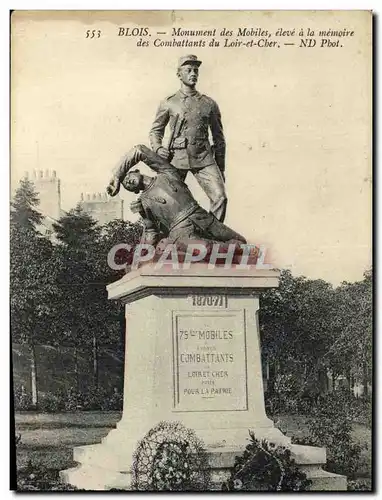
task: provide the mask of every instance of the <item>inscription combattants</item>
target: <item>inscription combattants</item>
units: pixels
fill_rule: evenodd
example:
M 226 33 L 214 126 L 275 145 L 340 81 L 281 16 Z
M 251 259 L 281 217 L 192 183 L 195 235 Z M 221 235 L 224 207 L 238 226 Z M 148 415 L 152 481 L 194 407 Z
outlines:
M 176 327 L 174 332 L 176 349 L 174 366 L 177 370 L 175 393 L 175 408 L 179 411 L 198 411 L 221 410 L 232 411 L 246 409 L 246 396 L 245 335 L 242 321 L 237 311 L 233 313 L 228 312 L 211 313 L 207 310 L 203 313 L 188 313 L 179 314 L 175 323 Z

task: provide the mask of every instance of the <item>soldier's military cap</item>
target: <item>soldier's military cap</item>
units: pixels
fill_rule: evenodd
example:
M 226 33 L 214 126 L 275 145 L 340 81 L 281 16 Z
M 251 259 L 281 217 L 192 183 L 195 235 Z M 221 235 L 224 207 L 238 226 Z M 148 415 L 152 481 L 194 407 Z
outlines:
M 178 68 L 186 64 L 193 64 L 198 66 L 199 67 L 202 63 L 202 61 L 198 60 L 197 56 L 193 55 L 187 55 L 179 58 L 178 64 Z

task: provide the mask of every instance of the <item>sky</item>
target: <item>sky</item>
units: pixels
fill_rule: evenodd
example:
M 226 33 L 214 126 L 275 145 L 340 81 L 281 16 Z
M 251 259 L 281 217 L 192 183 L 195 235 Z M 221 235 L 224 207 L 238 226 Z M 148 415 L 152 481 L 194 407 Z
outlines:
M 78 13 L 17 13 L 12 17 L 11 182 L 14 187 L 26 171 L 55 169 L 61 180 L 63 209 L 70 209 L 80 200 L 80 193 L 104 192 L 114 166 L 130 147 L 139 143 L 148 144 L 148 133 L 160 100 L 176 92 L 179 85 L 176 73 L 177 57 L 194 52 L 202 61 L 198 89 L 211 97 L 220 105 L 227 144 L 226 183 L 229 202 L 226 223 L 253 243 L 266 245 L 271 264 L 311 278 L 323 278 L 335 284 L 360 279 L 371 262 L 371 19 L 366 12 L 304 12 L 152 12 Z M 170 37 L 156 34 L 177 27 L 188 29 L 232 29 L 252 27 L 273 32 L 279 30 L 354 29 L 354 37 L 341 39 L 342 48 L 303 49 L 296 46 L 284 46 L 280 37 L 280 48 L 169 48 L 137 47 L 136 37 L 118 36 L 121 27 L 148 27 L 153 39 Z M 190 174 L 187 181 L 197 200 L 208 209 L 207 199 Z M 123 192 L 126 219 L 136 220 L 127 208 L 135 195 Z M 87 39 L 86 31 L 101 30 L 101 38 Z

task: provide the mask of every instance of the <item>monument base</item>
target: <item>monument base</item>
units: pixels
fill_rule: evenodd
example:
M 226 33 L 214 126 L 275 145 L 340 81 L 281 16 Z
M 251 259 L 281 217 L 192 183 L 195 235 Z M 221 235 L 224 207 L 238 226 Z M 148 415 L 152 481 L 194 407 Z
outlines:
M 280 432 L 265 414 L 258 316 L 260 290 L 278 286 L 278 271 L 219 267 L 210 270 L 206 264 L 194 264 L 189 268 L 175 269 L 148 265 L 126 275 L 120 280 L 108 286 L 109 298 L 121 300 L 126 303 L 126 344 L 123 417 L 116 427 L 99 444 L 74 448 L 74 460 L 79 463 L 78 467 L 61 472 L 61 479 L 83 490 L 130 489 L 132 458 L 138 443 L 160 421 L 176 421 L 193 430 L 204 443 L 208 453 L 214 489 L 219 489 L 228 476 L 235 457 L 243 452 L 249 438 L 249 430 L 253 431 L 257 439 L 266 439 L 276 444 L 290 447 L 295 459 L 313 481 L 312 489 L 340 491 L 346 489 L 346 478 L 325 472 L 320 468 L 326 461 L 325 449 L 292 445 L 291 440 Z
M 74 460 L 79 462 L 79 466 L 59 472 L 60 476 L 64 482 L 80 489 L 91 490 L 106 490 L 117 489 L 130 490 L 132 477 L 130 468 L 118 466 L 117 462 L 131 463 L 132 455 L 124 456 L 120 451 L 124 449 L 123 443 L 120 443 L 120 450 L 113 449 L 105 443 L 74 448 Z M 347 481 L 345 476 L 331 473 L 322 469 L 326 462 L 326 452 L 324 448 L 289 444 L 289 447 L 296 462 L 311 481 L 310 491 L 347 491 Z M 211 490 L 221 490 L 222 484 L 229 479 L 236 456 L 241 455 L 245 447 L 237 448 L 207 448 L 208 459 L 211 472 Z M 285 444 L 283 438 L 280 443 Z M 118 459 L 115 453 L 118 452 Z M 272 442 L 277 441 L 272 438 Z

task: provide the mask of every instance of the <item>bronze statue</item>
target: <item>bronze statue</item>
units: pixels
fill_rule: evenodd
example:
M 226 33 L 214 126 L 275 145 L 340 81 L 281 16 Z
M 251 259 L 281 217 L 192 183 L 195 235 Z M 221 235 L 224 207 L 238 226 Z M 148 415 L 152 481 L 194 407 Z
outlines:
M 184 181 L 190 170 L 210 200 L 212 213 L 222 222 L 224 221 L 227 203 L 227 199 L 224 182 L 225 160 L 225 141 L 220 111 L 216 102 L 209 97 L 196 91 L 195 87 L 198 79 L 200 62 L 194 54 L 179 58 L 177 74 L 181 82 L 181 87 L 179 91 L 163 100 L 159 107 L 149 135 L 151 148 L 163 158 L 170 161 L 179 171 L 179 175 Z M 170 128 L 170 138 L 167 148 L 162 145 L 165 129 L 168 124 Z M 209 128 L 214 142 L 213 148 L 209 142 Z
M 142 144 L 132 148 L 117 167 L 107 189 L 110 196 L 114 196 L 119 192 L 121 184 L 129 191 L 140 195 L 139 199 L 131 204 L 132 211 L 140 214 L 144 221 L 145 227 L 145 242 L 155 245 L 163 238 L 168 238 L 169 242 L 177 243 L 192 240 L 222 242 L 233 242 L 246 243 L 245 238 L 231 229 L 221 222 L 212 214 L 203 209 L 196 201 L 176 168 L 163 158 Z M 130 171 L 141 160 L 158 174 L 155 178 L 141 174 L 139 170 Z

